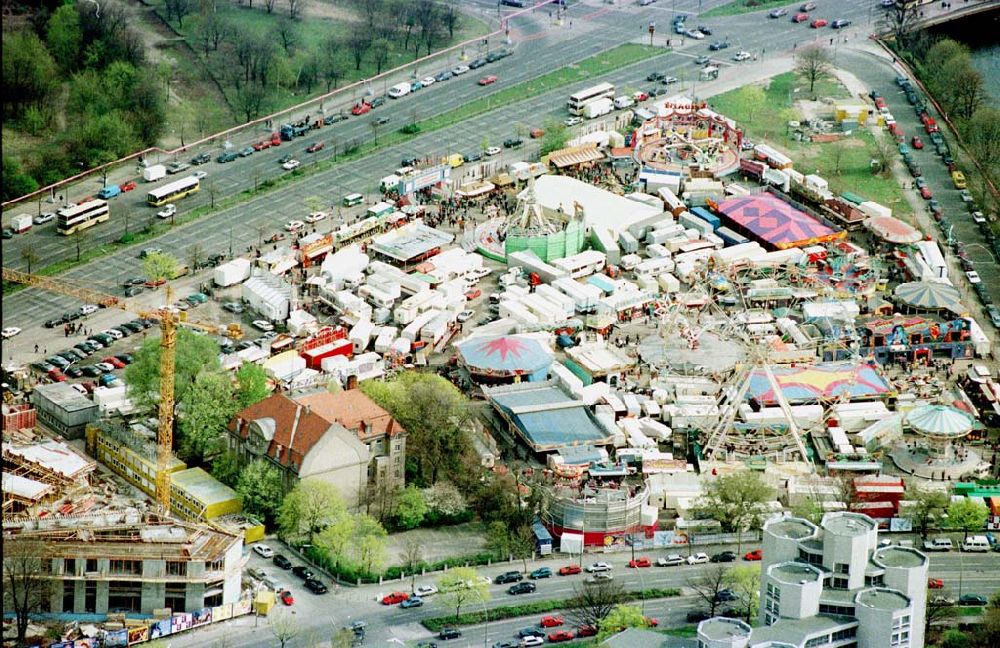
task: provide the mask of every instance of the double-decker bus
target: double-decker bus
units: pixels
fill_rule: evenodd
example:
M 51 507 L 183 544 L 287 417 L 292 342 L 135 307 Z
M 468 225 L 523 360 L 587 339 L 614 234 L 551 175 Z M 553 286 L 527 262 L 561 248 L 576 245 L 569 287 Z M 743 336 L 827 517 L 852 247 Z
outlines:
M 578 92 L 571 95 L 567 103 L 568 111 L 574 115 L 582 115 L 584 106 L 593 101 L 604 98 L 609 98 L 613 99 L 615 95 L 615 85 L 608 83 L 601 83 L 594 86 Z
M 147 201 L 150 206 L 158 206 L 181 199 L 200 190 L 200 180 L 194 176 L 190 176 L 149 191 L 147 195 Z
M 110 211 L 107 201 L 102 199 L 93 199 L 74 206 L 58 210 L 57 230 L 60 234 L 69 235 L 97 224 L 106 221 L 110 218 Z

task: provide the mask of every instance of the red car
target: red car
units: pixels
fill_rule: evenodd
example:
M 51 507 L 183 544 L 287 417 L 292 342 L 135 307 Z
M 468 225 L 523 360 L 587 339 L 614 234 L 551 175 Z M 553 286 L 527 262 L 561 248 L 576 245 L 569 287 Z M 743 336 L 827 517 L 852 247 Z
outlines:
M 926 200 L 932 199 L 932 192 L 928 186 L 923 186 L 925 187 L 921 187 L 919 191 L 922 198 Z
M 538 128 L 532 128 L 529 132 L 530 138 L 537 139 L 543 137 L 545 133 L 544 129 Z
M 276 147 L 281 145 L 281 141 L 279 133 L 273 131 L 270 143 L 270 147 Z
M 792 17 L 792 22 L 797 23 L 801 23 L 806 21 L 810 18 L 807 13 L 797 13 Z
M 409 595 L 404 592 L 393 592 L 384 597 L 381 601 L 383 605 L 394 605 L 402 602 L 409 599 Z
M 881 109 L 886 108 L 887 105 L 885 101 L 882 97 L 879 97 L 875 98 L 874 102 L 877 108 L 881 110 Z
M 294 603 L 294 598 L 292 594 L 289 590 L 285 590 L 281 592 L 280 598 L 283 604 L 287 606 L 292 606 Z
M 270 148 L 271 144 L 270 140 L 265 140 L 260 142 L 254 143 L 252 146 L 255 151 L 261 151 Z
M 576 635 L 579 638 L 594 636 L 597 634 L 597 630 L 594 626 L 590 625 L 585 625 L 578 628 Z
M 482 292 L 480 288 L 476 288 L 466 292 L 465 295 L 466 299 L 470 301 L 475 299 L 481 296 Z
M 138 184 L 134 181 L 127 181 L 119 186 L 120 191 L 127 192 L 135 189 Z
M 546 628 L 562 626 L 564 624 L 564 620 L 561 616 L 555 615 L 550 615 L 542 618 L 540 622 L 540 626 Z
M 633 568 L 641 568 L 650 567 L 652 563 L 648 557 L 641 557 L 629 561 L 628 567 Z
M 574 640 L 574 632 L 567 630 L 559 630 L 548 635 L 548 641 L 552 643 Z
M 57 368 L 53 368 L 47 372 L 48 377 L 52 380 L 56 382 L 63 382 L 67 380 L 67 375 L 63 374 L 61 370 Z
M 495 75 L 489 75 L 480 79 L 478 82 L 479 86 L 484 86 L 492 84 L 498 80 L 498 77 Z
M 563 567 L 558 570 L 559 575 L 564 576 L 578 574 L 582 572 L 581 566 L 574 564 L 571 565 L 567 565 Z
M 362 101 L 354 106 L 351 111 L 353 115 L 362 115 L 368 113 L 372 109 L 371 105 L 366 102 Z
M 929 589 L 940 589 L 944 587 L 943 580 L 938 578 L 930 578 L 927 585 Z
M 924 145 L 921 138 L 918 136 L 913 136 L 912 141 L 911 139 L 911 144 L 914 149 L 923 149 Z
M 325 145 L 321 140 L 320 142 L 316 142 L 308 147 L 307 146 L 306 152 L 313 153 L 323 149 Z
M 648 93 L 641 91 L 636 91 L 633 96 L 635 101 L 640 102 L 647 100 L 649 97 Z
M 113 356 L 108 356 L 110 357 L 103 358 L 102 361 L 103 362 L 110 364 L 117 369 L 122 369 L 126 366 L 124 362 Z
M 93 393 L 96 388 L 96 384 L 92 381 L 85 381 L 80 383 L 88 393 Z
M 756 549 L 746 553 L 744 556 L 744 560 L 751 561 L 758 561 L 762 560 L 762 549 Z
M 646 617 L 645 619 L 647 623 L 650 627 L 657 627 L 659 623 L 658 619 L 651 617 Z
M 828 20 L 824 19 L 815 19 L 810 23 L 810 27 L 816 29 L 824 27 L 828 25 Z

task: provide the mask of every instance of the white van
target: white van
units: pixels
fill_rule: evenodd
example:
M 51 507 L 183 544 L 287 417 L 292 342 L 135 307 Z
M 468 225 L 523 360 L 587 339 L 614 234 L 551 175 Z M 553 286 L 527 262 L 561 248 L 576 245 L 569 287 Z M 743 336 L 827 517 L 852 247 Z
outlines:
M 411 89 L 411 84 L 408 82 L 404 82 L 395 85 L 390 88 L 388 92 L 388 96 L 395 99 L 400 98 L 410 93 Z
M 967 538 L 961 545 L 961 550 L 967 552 L 986 552 L 990 551 L 990 545 L 985 535 L 975 535 Z
M 624 109 L 633 106 L 635 102 L 632 97 L 621 95 L 623 96 L 616 97 L 613 102 L 616 109 Z

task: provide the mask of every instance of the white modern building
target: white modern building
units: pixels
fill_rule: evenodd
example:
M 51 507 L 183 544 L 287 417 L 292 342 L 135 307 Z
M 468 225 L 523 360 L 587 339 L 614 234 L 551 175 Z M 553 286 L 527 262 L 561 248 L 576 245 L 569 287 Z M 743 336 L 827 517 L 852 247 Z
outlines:
M 826 648 L 923 648 L 928 560 L 919 550 L 898 546 L 878 547 L 876 522 L 868 516 L 849 512 L 827 513 L 818 526 L 804 519 L 789 517 L 769 521 L 764 527 L 760 614 L 760 626 L 749 631 L 748 636 L 728 619 L 717 618 L 704 621 L 698 628 L 699 644 L 706 648 Z

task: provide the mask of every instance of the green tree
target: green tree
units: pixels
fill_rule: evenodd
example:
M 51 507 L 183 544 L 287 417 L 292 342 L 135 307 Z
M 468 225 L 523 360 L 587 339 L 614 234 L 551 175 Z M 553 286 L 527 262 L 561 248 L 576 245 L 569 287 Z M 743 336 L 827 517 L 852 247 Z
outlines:
M 456 567 L 445 572 L 437 581 L 439 593 L 435 598 L 441 607 L 455 610 L 456 619 L 460 616 L 462 607 L 471 603 L 480 603 L 484 604 L 490 600 L 489 586 L 480 579 L 474 567 Z
M 764 482 L 757 472 L 743 471 L 729 475 L 722 475 L 706 484 L 703 496 L 699 502 L 699 508 L 711 518 L 719 521 L 726 532 L 742 532 L 759 529 L 762 523 L 764 511 L 763 504 L 773 499 L 773 489 Z M 741 537 L 738 543 L 738 550 L 742 545 Z
M 540 155 L 544 156 L 551 152 L 565 148 L 568 137 L 568 131 L 565 125 L 560 122 L 549 120 L 544 124 L 544 133 L 540 148 Z
M 975 112 L 965 128 L 965 135 L 974 155 L 990 170 L 991 174 L 995 177 L 1000 173 L 1000 109 L 989 107 L 983 107 Z M 5 163 L 5 184 L 6 182 L 6 161 Z
M 949 499 L 945 493 L 940 491 L 922 488 L 914 483 L 906 492 L 906 500 L 910 503 L 906 509 L 908 515 L 914 528 L 920 531 L 921 537 L 926 539 L 930 527 L 939 523 L 949 504 Z
M 244 510 L 265 520 L 266 525 L 270 526 L 275 520 L 280 510 L 284 494 L 284 489 L 282 477 L 280 470 L 268 461 L 263 459 L 258 459 L 253 461 L 240 471 L 235 488 L 236 492 L 241 496 Z
M 442 475 L 456 472 L 461 466 L 461 456 L 470 451 L 470 442 L 462 430 L 470 416 L 468 400 L 454 385 L 441 376 L 415 372 L 405 372 L 390 382 L 364 381 L 361 387 L 366 394 L 387 410 L 408 432 L 408 471 L 412 468 L 412 482 L 419 486 L 431 485 Z
M 194 384 L 198 375 L 204 371 L 211 372 L 219 371 L 218 346 L 210 336 L 197 335 L 188 329 L 182 327 L 177 330 L 175 349 L 174 394 L 177 405 L 185 403 L 189 390 Z M 154 410 L 159 400 L 160 376 L 160 338 L 147 338 L 135 354 L 133 363 L 126 368 L 125 375 L 129 397 L 141 411 Z
M 64 71 L 72 71 L 78 65 L 82 39 L 82 31 L 80 26 L 79 15 L 74 5 L 68 4 L 60 7 L 53 13 L 48 22 L 46 34 L 46 43 L 55 60 Z
M 970 636 L 961 630 L 955 629 L 947 629 L 942 635 L 940 648 L 969 648 L 973 645 Z
M 608 637 L 628 628 L 642 628 L 649 627 L 650 623 L 638 606 L 619 604 L 613 608 L 600 624 L 596 640 L 598 644 Z
M 199 464 L 216 454 L 222 449 L 223 439 L 228 422 L 236 412 L 232 379 L 228 373 L 224 373 L 220 370 L 200 372 L 186 395 L 178 417 L 178 424 L 180 435 L 178 453 L 186 462 Z
M 374 518 L 366 514 L 360 514 L 355 517 L 352 545 L 357 562 L 366 573 L 371 574 L 381 572 L 384 566 L 386 555 L 386 547 L 385 540 L 387 533 L 381 524 Z
M 178 262 L 176 258 L 167 254 L 158 252 L 147 255 L 143 261 L 143 270 L 145 274 L 151 281 L 168 280 L 175 278 L 178 268 Z
M 33 31 L 25 29 L 15 31 L 4 31 L 2 38 L 2 75 L 0 81 L 5 109 L 5 119 L 18 117 L 26 106 L 42 104 L 55 89 L 59 77 L 55 63 L 45 46 Z
M 792 507 L 791 511 L 794 516 L 805 519 L 818 525 L 821 520 L 824 512 L 820 503 L 811 497 L 807 497 L 797 505 Z
M 235 376 L 237 385 L 236 392 L 236 411 L 242 410 L 263 400 L 269 396 L 270 390 L 266 372 L 259 364 L 246 362 L 236 372 Z
M 346 562 L 347 552 L 354 535 L 355 518 L 347 513 L 345 509 L 337 512 L 328 525 L 314 538 L 314 543 L 332 559 L 337 567 Z
M 416 528 L 422 523 L 427 512 L 427 505 L 420 489 L 410 485 L 405 488 L 400 495 L 396 504 L 396 511 L 395 516 L 397 527 L 403 530 Z
M 739 599 L 737 607 L 748 624 L 756 617 L 759 609 L 759 595 L 761 575 L 760 564 L 740 565 L 733 567 L 730 573 L 733 591 Z
M 2 191 L 4 200 L 10 199 L 22 196 L 32 192 L 38 189 L 38 182 L 27 173 L 23 171 L 20 164 L 14 157 L 3 156 L 2 161 Z
M 967 497 L 949 504 L 947 511 L 946 526 L 951 529 L 964 532 L 963 543 L 970 531 L 978 531 L 984 528 L 989 515 L 989 509 L 981 502 L 977 502 Z
M 832 57 L 828 49 L 818 45 L 804 47 L 796 58 L 796 71 L 809 81 L 809 92 L 813 93 L 816 82 L 830 75 L 832 68 Z
M 240 473 L 241 467 L 238 455 L 230 451 L 226 451 L 212 460 L 211 475 L 224 484 L 235 489 Z
M 315 543 L 316 536 L 346 512 L 344 502 L 335 487 L 328 482 L 315 479 L 301 480 L 285 497 L 278 518 L 278 523 L 282 537 L 292 540 L 303 539 Z
M 753 123 L 753 118 L 765 104 L 767 100 L 764 90 L 760 85 L 747 85 L 742 87 L 737 91 L 739 104 L 743 107 L 743 115 L 748 123 Z

